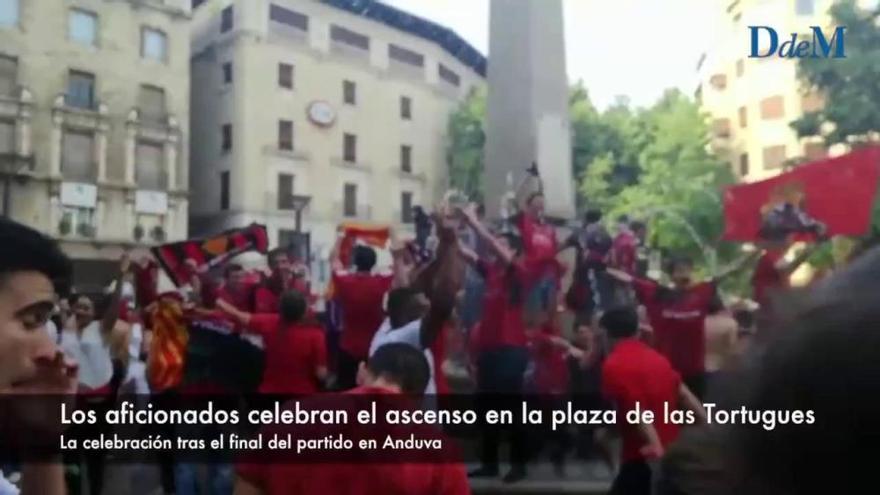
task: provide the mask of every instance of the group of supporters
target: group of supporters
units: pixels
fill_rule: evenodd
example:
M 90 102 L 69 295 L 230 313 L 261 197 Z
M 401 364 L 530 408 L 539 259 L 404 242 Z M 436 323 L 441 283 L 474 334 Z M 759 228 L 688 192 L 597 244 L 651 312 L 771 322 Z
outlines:
M 688 410 L 705 423 L 704 399 L 724 400 L 721 385 L 757 330 L 780 330 L 764 353 L 756 353 L 754 383 L 742 403 L 769 408 L 810 406 L 843 421 L 839 424 L 821 423 L 816 433 L 790 428 L 768 433 L 765 446 L 752 431 L 732 430 L 728 450 L 703 437 L 679 439 L 679 426 L 671 423 L 618 424 L 615 433 L 586 428 L 535 435 L 523 428 L 484 427 L 480 434 L 480 467 L 468 474 L 460 462 L 332 463 L 301 465 L 290 463 L 212 463 L 206 483 L 196 465 L 171 457 L 161 459 L 163 492 L 189 495 L 207 483 L 211 494 L 308 493 L 469 494 L 468 477 L 499 477 L 501 438 L 510 441 L 508 484 L 526 479 L 537 436 L 560 473 L 572 449 L 582 457 L 601 454 L 616 473 L 611 493 L 723 493 L 716 488 L 749 485 L 749 490 L 730 493 L 814 493 L 794 472 L 814 463 L 806 455 L 810 437 L 835 454 L 861 444 L 860 438 L 836 437 L 831 432 L 877 434 L 874 422 L 860 424 L 861 411 L 854 411 L 849 425 L 840 409 L 846 387 L 863 394 L 871 385 L 843 381 L 859 372 L 876 375 L 877 328 L 876 297 L 880 261 L 875 252 L 784 311 L 771 310 L 770 301 L 785 290 L 789 276 L 809 253 L 787 261 L 788 237 L 774 239 L 726 271 L 706 280 L 695 280 L 691 261 L 674 257 L 667 263 L 669 286 L 646 277 L 645 224 L 622 218 L 613 236 L 604 228 L 601 212 L 587 212 L 583 224 L 562 244 L 544 214 L 544 197 L 539 190 L 523 196 L 517 213 L 493 229 L 475 206 L 441 206 L 432 214 L 433 247 L 393 241 L 391 273 L 378 272 L 376 250 L 359 244 L 345 261 L 338 247 L 333 251 L 332 301 L 319 313 L 306 265 L 281 248 L 268 252 L 265 271 L 249 271 L 230 261 L 208 269 L 192 263 L 186 288 L 145 299 L 139 292 L 150 261 L 121 258 L 118 277 L 101 301 L 86 295 L 59 298 L 71 280 L 70 263 L 53 242 L 26 227 L 6 220 L 0 224 L 0 388 L 9 393 L 76 393 L 79 407 L 100 411 L 113 407 L 120 391 L 155 395 L 157 400 L 172 401 L 185 394 L 230 392 L 227 382 L 206 376 L 160 387 L 146 378 L 161 327 L 170 319 L 200 322 L 200 330 L 238 338 L 242 354 L 231 361 L 208 356 L 237 375 L 259 374 L 254 391 L 275 398 L 321 394 L 439 396 L 453 392 L 443 367 L 453 354 L 465 353 L 479 406 L 492 407 L 497 399 L 534 395 L 552 406 L 570 400 L 580 409 L 615 408 L 622 414 L 638 405 L 662 419 L 665 406 Z M 20 465 L 24 493 L 78 493 L 85 483 L 92 495 L 104 493 L 104 457 L 98 451 L 81 460 Z M 725 308 L 716 288 L 718 281 L 757 257 L 753 295 L 761 306 L 757 316 L 745 308 Z M 619 459 L 610 458 L 607 439 L 617 433 L 623 442 Z M 821 469 L 803 475 L 817 486 L 828 486 Z M 574 248 L 574 265 L 566 268 L 559 255 Z M 838 459 L 830 459 L 826 472 L 836 473 Z M 717 469 L 717 480 L 706 480 L 706 469 Z M 827 376 L 812 368 L 828 362 Z M 244 356 L 257 348 L 257 359 Z

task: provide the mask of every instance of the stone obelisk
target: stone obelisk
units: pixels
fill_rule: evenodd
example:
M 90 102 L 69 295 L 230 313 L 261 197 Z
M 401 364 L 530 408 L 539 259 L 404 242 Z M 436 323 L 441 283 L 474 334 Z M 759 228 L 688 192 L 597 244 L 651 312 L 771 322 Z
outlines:
M 501 199 L 510 189 L 510 183 L 519 184 L 532 162 L 537 162 L 544 187 L 547 215 L 561 220 L 574 217 L 574 186 L 571 162 L 571 135 L 568 108 L 568 82 L 566 70 L 562 0 L 491 0 L 488 78 L 488 96 L 485 183 L 487 213 L 492 218 L 499 218 L 501 211 Z

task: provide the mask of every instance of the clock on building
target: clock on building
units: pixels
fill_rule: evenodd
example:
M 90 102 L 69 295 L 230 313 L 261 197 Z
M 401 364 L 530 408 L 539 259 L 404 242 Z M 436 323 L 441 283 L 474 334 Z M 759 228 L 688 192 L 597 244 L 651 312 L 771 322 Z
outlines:
M 315 101 L 310 104 L 309 105 L 307 110 L 309 119 L 315 124 L 322 127 L 330 127 L 335 122 L 336 116 L 335 109 L 328 103 L 324 101 Z

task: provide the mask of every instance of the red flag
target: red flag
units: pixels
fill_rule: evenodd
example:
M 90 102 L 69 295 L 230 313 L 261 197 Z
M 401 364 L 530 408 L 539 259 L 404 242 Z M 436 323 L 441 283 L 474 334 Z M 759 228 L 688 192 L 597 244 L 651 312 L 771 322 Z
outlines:
M 814 162 L 760 182 L 732 186 L 726 189 L 724 196 L 725 240 L 749 242 L 760 240 L 762 227 L 766 228 L 765 220 L 772 211 L 779 212 L 782 207 L 789 207 L 802 218 L 811 219 L 825 224 L 829 235 L 857 236 L 866 233 L 870 226 L 872 207 L 880 178 L 880 147 L 873 146 L 860 149 L 840 157 Z

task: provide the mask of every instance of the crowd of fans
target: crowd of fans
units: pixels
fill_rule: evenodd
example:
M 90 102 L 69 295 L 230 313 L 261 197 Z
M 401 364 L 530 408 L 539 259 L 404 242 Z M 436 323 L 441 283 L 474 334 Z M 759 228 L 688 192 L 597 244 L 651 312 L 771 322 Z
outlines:
M 629 410 L 637 404 L 662 418 L 665 405 L 692 412 L 698 423 L 705 423 L 704 401 L 739 403 L 762 409 L 815 409 L 821 421 L 810 427 L 785 426 L 770 432 L 738 427 L 721 430 L 664 423 L 620 424 L 613 431 L 593 426 L 537 432 L 526 428 L 482 428 L 479 468 L 467 474 L 460 463 L 316 465 L 212 463 L 207 481 L 211 494 L 320 493 L 469 494 L 467 477 L 500 477 L 500 443 L 509 440 L 509 469 L 502 480 L 511 484 L 528 477 L 527 466 L 544 450 L 562 477 L 566 458 L 602 458 L 616 474 L 611 493 L 851 493 L 834 483 L 848 486 L 871 471 L 852 472 L 871 458 L 855 456 L 876 437 L 877 350 L 879 253 L 871 253 L 807 293 L 792 297 L 786 281 L 807 254 L 787 261 L 788 237 L 772 240 L 724 272 L 696 281 L 690 260 L 673 257 L 666 263 L 669 285 L 647 277 L 646 225 L 621 217 L 613 235 L 603 226 L 601 212 L 588 211 L 582 225 L 564 242 L 557 242 L 557 228 L 545 218 L 541 189 L 520 196 L 517 215 L 491 226 L 476 206 L 442 204 L 431 214 L 433 246 L 396 239 L 391 244 L 393 263 L 387 273 L 377 270 L 377 252 L 366 245 L 355 246 L 349 263 L 333 250 L 332 295 L 320 311 L 306 264 L 281 248 L 268 252 L 265 269 L 248 270 L 230 260 L 209 270 L 192 263 L 189 285 L 146 301 L 137 293 L 150 260 L 120 259 L 118 276 L 104 296 L 66 295 L 71 278 L 70 263 L 54 243 L 26 226 L 3 220 L 0 227 L 0 387 L 6 394 L 75 393 L 78 407 L 99 411 L 113 407 L 119 393 L 155 394 L 157 400 L 171 401 L 185 393 L 228 393 L 229 382 L 204 377 L 157 390 L 147 377 L 164 303 L 172 300 L 182 321 L 199 320 L 203 330 L 238 339 L 241 358 L 220 365 L 239 368 L 237 375 L 259 374 L 251 391 L 274 398 L 332 393 L 425 395 L 424 407 L 437 407 L 431 398 L 466 391 L 467 385 L 450 382 L 445 365 L 463 355 L 480 408 L 498 397 L 535 396 L 552 408 L 571 400 L 576 408 Z M 79 493 L 84 471 L 90 495 L 104 493 L 104 457 L 99 451 L 85 457 L 3 468 L 19 472 L 22 492 L 37 494 Z M 756 260 L 752 285 L 760 310 L 724 306 L 717 281 Z M 183 495 L 199 492 L 199 467 L 170 457 L 161 460 L 163 491 Z M 558 261 L 569 248 L 575 251 L 571 267 Z M 613 455 L 614 436 L 620 437 L 620 454 Z M 780 298 L 793 298 L 791 304 L 771 305 Z

